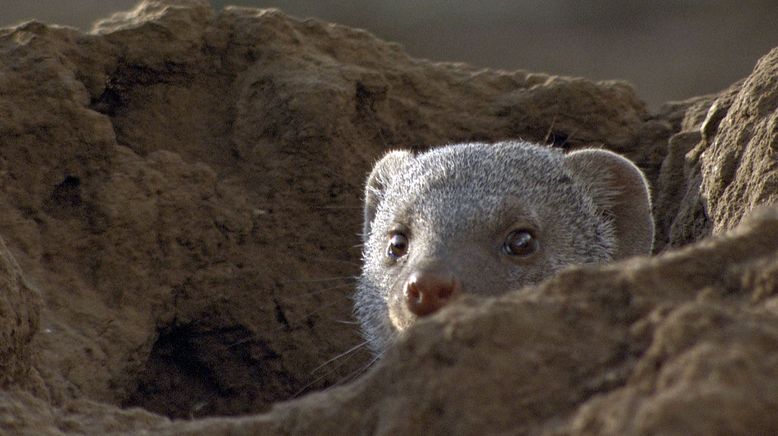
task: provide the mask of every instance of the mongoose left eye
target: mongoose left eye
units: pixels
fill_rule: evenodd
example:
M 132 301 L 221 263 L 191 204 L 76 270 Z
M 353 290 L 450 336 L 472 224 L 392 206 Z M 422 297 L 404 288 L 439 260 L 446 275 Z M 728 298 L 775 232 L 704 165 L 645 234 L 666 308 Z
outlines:
M 509 234 L 504 243 L 503 248 L 506 253 L 507 254 L 515 256 L 527 256 L 538 250 L 538 241 L 529 230 L 523 229 L 513 231 Z
M 408 238 L 404 234 L 397 232 L 399 233 L 392 233 L 389 242 L 387 253 L 388 256 L 394 259 L 398 259 L 402 257 L 407 254 L 408 248 Z

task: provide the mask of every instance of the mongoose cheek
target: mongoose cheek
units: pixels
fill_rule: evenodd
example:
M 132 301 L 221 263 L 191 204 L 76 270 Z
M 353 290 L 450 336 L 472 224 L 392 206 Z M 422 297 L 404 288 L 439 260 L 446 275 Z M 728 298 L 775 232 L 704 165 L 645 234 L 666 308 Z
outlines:
M 387 302 L 388 314 L 388 319 L 395 333 L 401 334 L 413 325 L 416 320 L 416 316 L 409 312 L 403 296 L 401 292 L 393 292 L 390 298 Z

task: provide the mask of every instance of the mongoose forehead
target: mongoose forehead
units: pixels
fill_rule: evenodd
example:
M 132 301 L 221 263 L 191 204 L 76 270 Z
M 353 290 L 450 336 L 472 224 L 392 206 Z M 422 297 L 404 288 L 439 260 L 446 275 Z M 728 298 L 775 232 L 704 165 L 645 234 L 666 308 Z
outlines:
M 368 178 L 366 187 L 363 264 L 355 298 L 355 309 L 365 337 L 375 353 L 379 353 L 418 318 L 434 312 L 461 294 L 498 295 L 539 281 L 568 265 L 601 262 L 628 255 L 650 253 L 654 230 L 647 185 L 640 170 L 624 158 L 604 150 L 587 150 L 566 155 L 552 149 L 521 142 L 504 142 L 496 144 L 471 143 L 441 147 L 415 156 L 405 151 L 391 152 L 378 162 Z

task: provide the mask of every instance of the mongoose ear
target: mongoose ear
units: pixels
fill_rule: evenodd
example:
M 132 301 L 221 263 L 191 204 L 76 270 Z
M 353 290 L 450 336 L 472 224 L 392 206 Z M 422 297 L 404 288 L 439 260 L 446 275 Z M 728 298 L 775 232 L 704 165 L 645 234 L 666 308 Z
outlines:
M 395 177 L 406 163 L 413 159 L 413 153 L 404 150 L 390 151 L 380 160 L 375 165 L 367 179 L 365 187 L 364 219 L 362 239 L 367 242 L 370 232 L 372 223 L 374 218 L 379 204 L 382 200 L 386 189 L 391 179 Z
M 597 149 L 588 149 L 573 152 L 565 156 L 565 166 L 579 183 L 583 184 L 591 196 L 597 208 L 605 215 L 613 219 L 616 245 L 613 256 L 615 260 L 635 255 L 650 254 L 653 246 L 654 232 L 654 223 L 651 211 L 651 200 L 647 181 L 641 170 L 626 158 L 610 151 Z

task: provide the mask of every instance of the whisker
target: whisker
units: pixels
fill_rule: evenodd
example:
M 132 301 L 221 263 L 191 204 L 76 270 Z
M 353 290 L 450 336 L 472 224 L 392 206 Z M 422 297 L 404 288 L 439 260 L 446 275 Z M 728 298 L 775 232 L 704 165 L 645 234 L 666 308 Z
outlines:
M 332 307 L 338 304 L 342 304 L 340 300 L 337 300 L 321 306 L 317 309 L 307 314 L 296 320 L 288 322 L 288 325 L 278 328 L 278 330 L 283 330 L 291 327 L 301 322 L 322 311 Z M 342 297 L 348 300 L 348 297 Z
M 558 117 L 554 116 L 548 128 L 545 136 L 543 140 L 543 144 L 548 144 L 551 138 L 552 132 L 554 128 L 557 118 Z
M 348 383 L 354 380 L 363 374 L 383 356 L 384 352 L 382 352 L 376 356 L 368 362 L 368 363 L 340 381 L 334 384 L 333 386 L 340 386 Z
M 292 398 L 296 398 L 298 397 L 303 393 L 307 391 L 307 389 L 322 380 L 327 376 L 330 374 L 328 373 L 318 377 L 305 385 L 300 389 L 292 395 Z
M 283 281 L 279 282 L 280 284 L 301 283 L 310 283 L 330 281 L 343 280 L 356 280 L 359 276 L 338 276 L 336 277 L 331 277 L 312 279 L 303 279 Z
M 322 310 L 326 309 L 335 305 L 339 303 L 339 301 L 336 301 L 329 304 L 322 306 L 317 310 L 306 315 L 299 319 L 289 323 L 289 325 L 280 327 L 276 330 L 283 330 L 289 328 L 294 324 L 298 323 L 317 313 Z M 257 335 L 251 335 L 250 337 L 244 338 L 237 341 L 227 346 L 227 348 L 232 348 L 236 346 L 250 342 L 259 338 Z M 330 321 L 350 325 L 357 325 L 360 323 L 356 321 L 350 321 L 333 319 L 329 319 Z
M 333 286 L 325 288 L 293 295 L 284 296 L 278 300 L 283 301 L 293 301 L 301 297 L 306 297 L 319 294 L 327 291 L 339 289 L 345 289 L 352 288 L 353 284 L 343 284 L 341 285 Z
M 248 337 L 238 340 L 235 342 L 227 346 L 228 349 L 243 344 L 250 342 L 259 338 L 258 337 L 257 335 L 252 335 Z
M 345 364 L 355 353 L 351 353 L 346 358 L 341 361 L 336 365 L 330 369 L 330 371 L 316 378 L 302 387 L 301 389 L 294 393 L 292 398 L 296 398 L 300 395 L 308 390 L 312 386 L 322 380 L 326 377 L 332 374 L 339 368 Z M 366 344 L 366 340 L 365 342 L 358 346 L 362 346 Z M 349 353 L 350 351 L 345 352 Z
M 341 353 L 326 361 L 312 370 L 310 374 L 313 374 L 322 368 L 338 359 L 339 359 L 361 349 L 366 345 L 367 345 L 367 341 L 363 341 L 363 342 Z
M 316 205 L 286 206 L 268 205 L 264 206 L 260 205 L 256 205 L 255 209 L 261 213 L 275 212 L 298 211 L 302 210 L 319 209 L 362 209 L 364 206 L 335 205 L 322 205 L 318 206 Z M 300 201 L 308 203 L 312 200 L 301 198 Z
M 314 259 L 309 259 L 306 261 L 317 262 L 323 262 L 339 263 L 351 265 L 360 267 L 363 266 L 359 263 L 351 261 L 346 260 L 334 259 L 320 259 L 312 258 Z

